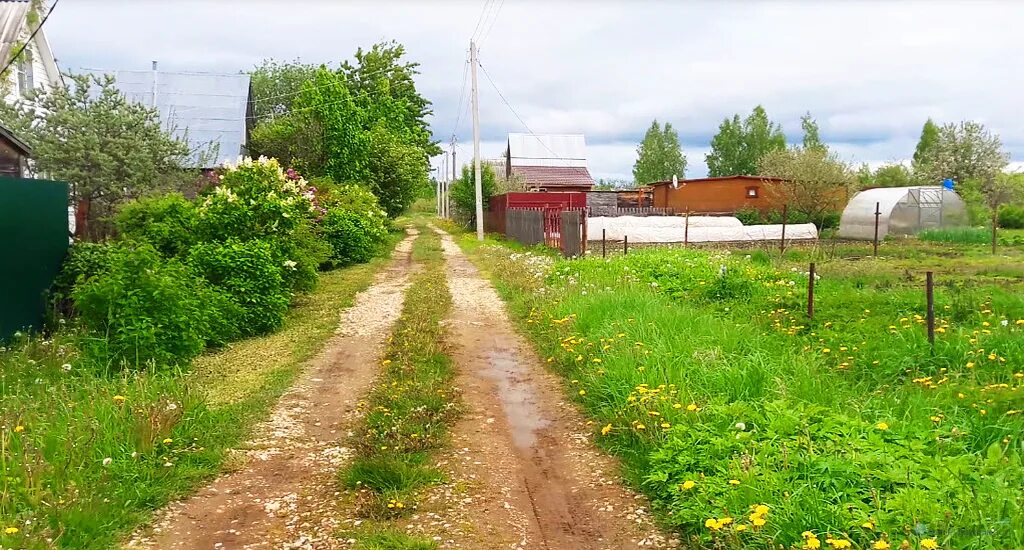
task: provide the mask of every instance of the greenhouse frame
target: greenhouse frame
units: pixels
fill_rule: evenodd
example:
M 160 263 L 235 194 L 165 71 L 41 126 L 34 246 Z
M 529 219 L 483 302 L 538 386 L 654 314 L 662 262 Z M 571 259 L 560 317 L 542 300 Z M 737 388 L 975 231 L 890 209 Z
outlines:
M 966 226 L 969 222 L 965 202 L 951 189 L 938 186 L 917 186 L 911 187 L 877 188 L 862 191 L 853 197 L 842 213 L 838 236 L 845 239 L 872 240 L 875 236 L 875 226 L 876 206 L 880 214 L 878 221 L 878 238 L 881 239 L 888 235 L 901 236 L 914 235 L 926 229 Z

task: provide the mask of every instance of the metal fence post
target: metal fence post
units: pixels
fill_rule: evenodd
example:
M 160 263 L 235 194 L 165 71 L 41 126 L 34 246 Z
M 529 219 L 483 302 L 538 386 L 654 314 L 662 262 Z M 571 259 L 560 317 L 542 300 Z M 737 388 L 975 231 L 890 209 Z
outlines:
M 606 258 L 606 229 L 602 228 L 602 258 Z
M 933 272 L 929 270 L 926 274 L 927 317 L 927 323 L 928 339 L 934 353 L 935 329 L 934 300 L 934 295 Z
M 878 242 L 880 211 L 880 202 L 876 202 L 876 208 L 874 224 L 873 254 L 876 258 L 878 255 Z
M 813 321 L 814 315 L 814 298 L 816 271 L 816 267 L 814 262 L 811 262 L 809 266 L 808 298 L 807 301 L 807 314 L 809 319 Z
M 628 235 L 624 235 L 624 255 L 628 255 Z

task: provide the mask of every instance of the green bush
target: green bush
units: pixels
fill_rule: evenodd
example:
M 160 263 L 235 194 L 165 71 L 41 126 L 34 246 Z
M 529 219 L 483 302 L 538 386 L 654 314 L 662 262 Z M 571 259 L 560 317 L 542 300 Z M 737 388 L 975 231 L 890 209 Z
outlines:
M 332 252 L 331 245 L 313 231 L 311 224 L 303 223 L 287 237 L 268 241 L 274 243 L 274 256 L 279 265 L 285 266 L 283 273 L 283 278 L 286 288 L 300 292 L 307 292 L 314 289 L 318 280 L 320 267 L 328 265 Z
M 321 223 L 321 231 L 332 249 L 331 259 L 336 266 L 344 266 L 368 261 L 377 253 L 386 234 L 376 219 L 366 214 L 357 211 L 340 208 L 330 208 Z
M 1024 229 L 1024 205 L 1010 205 L 1000 208 L 999 213 L 998 222 L 1000 227 L 1008 229 Z
M 124 245 L 112 246 L 109 252 L 109 265 L 104 271 L 77 285 L 73 291 L 74 306 L 87 336 L 84 346 L 85 353 L 98 361 L 115 366 L 140 366 L 152 361 L 159 367 L 184 364 L 202 351 L 212 306 L 202 300 L 208 293 L 198 291 L 202 286 L 178 260 L 165 261 L 151 244 L 143 244 L 136 247 Z
M 50 323 L 62 318 L 68 318 L 73 316 L 73 309 L 72 292 L 77 285 L 91 277 L 105 271 L 109 266 L 111 259 L 111 246 L 101 243 L 75 242 L 70 248 L 63 262 L 61 269 L 48 292 L 48 314 Z
M 734 215 L 744 225 L 757 225 L 761 223 L 761 213 L 756 209 L 747 207 L 736 211 Z
M 241 241 L 233 239 L 222 243 L 212 242 L 200 243 L 193 247 L 188 258 L 188 265 L 212 287 L 224 293 L 232 303 L 238 307 L 234 324 L 241 335 L 254 335 L 269 332 L 281 326 L 289 301 L 289 294 L 283 280 L 283 271 L 290 268 L 277 260 L 277 251 L 274 244 L 259 240 Z
M 150 243 L 166 257 L 178 257 L 184 255 L 188 249 L 196 240 L 196 226 L 198 219 L 198 213 L 195 205 L 179 193 L 171 193 L 166 195 L 139 199 L 125 204 L 115 216 L 115 225 L 122 238 Z

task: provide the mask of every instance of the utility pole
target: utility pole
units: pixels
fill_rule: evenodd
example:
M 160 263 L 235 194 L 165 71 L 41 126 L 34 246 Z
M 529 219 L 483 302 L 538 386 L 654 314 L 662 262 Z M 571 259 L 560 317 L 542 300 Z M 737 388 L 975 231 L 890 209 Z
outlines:
M 477 82 L 477 53 L 475 44 L 471 39 L 470 46 L 470 57 L 472 80 L 472 90 L 471 94 L 472 106 L 474 153 L 474 166 L 476 209 L 476 229 L 478 241 L 484 240 L 481 169 L 479 125 L 478 87 Z

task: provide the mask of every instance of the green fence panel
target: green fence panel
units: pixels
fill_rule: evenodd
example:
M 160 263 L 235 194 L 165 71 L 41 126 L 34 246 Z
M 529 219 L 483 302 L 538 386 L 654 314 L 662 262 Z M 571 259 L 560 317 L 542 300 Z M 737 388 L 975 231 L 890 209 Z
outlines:
M 56 181 L 0 177 L 0 339 L 5 339 L 17 331 L 32 327 L 37 328 L 41 325 L 45 310 L 45 293 L 58 273 L 69 248 L 68 214 L 68 184 Z

